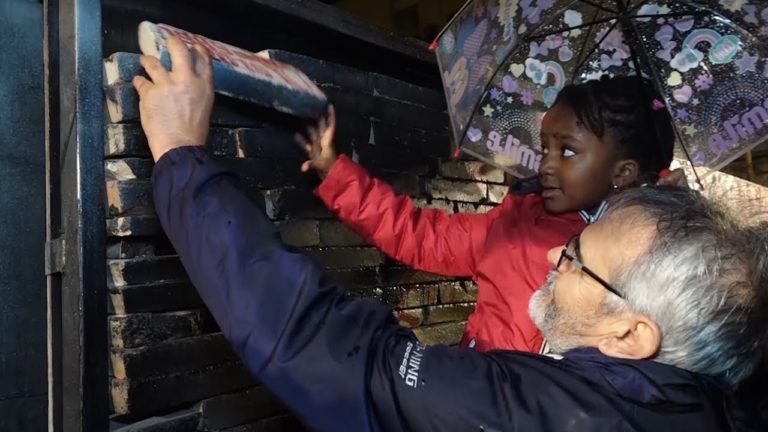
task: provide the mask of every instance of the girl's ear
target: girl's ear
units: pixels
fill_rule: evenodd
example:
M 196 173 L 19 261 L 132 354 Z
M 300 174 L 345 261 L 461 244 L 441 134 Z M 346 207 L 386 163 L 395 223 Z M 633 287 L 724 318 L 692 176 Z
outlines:
M 623 189 L 633 185 L 638 181 L 639 173 L 639 166 L 637 162 L 630 159 L 622 160 L 616 162 L 613 179 L 613 185 L 618 189 Z

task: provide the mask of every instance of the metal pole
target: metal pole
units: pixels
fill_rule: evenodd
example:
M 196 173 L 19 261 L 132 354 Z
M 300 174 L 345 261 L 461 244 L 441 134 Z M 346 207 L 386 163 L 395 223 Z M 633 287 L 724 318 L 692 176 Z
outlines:
M 103 140 L 104 133 L 102 75 L 101 5 L 99 0 L 45 0 L 48 84 L 47 130 L 48 142 L 48 249 L 47 256 L 49 284 L 49 369 L 50 385 L 49 430 L 67 432 L 107 432 L 109 423 L 107 303 L 106 282 Z

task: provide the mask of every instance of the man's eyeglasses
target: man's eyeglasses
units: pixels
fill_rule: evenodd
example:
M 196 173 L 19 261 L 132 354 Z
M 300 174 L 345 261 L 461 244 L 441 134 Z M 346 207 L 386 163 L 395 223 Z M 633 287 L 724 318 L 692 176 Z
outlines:
M 591 270 L 585 266 L 581 260 L 580 253 L 580 246 L 579 242 L 580 238 L 578 234 L 573 236 L 562 250 L 560 257 L 557 263 L 557 269 L 560 269 L 563 262 L 566 258 L 574 266 L 585 273 L 592 278 L 606 289 L 624 300 L 623 296 L 607 282 Z

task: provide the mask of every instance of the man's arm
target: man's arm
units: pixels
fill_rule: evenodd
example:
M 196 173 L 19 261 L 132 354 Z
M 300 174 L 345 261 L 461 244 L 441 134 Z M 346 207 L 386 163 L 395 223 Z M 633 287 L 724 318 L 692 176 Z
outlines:
M 200 148 L 184 147 L 169 151 L 158 161 L 154 173 L 154 198 L 159 219 L 196 288 L 225 335 L 249 369 L 310 427 L 323 431 L 376 431 L 477 430 L 482 425 L 488 430 L 515 430 L 509 422 L 511 406 L 504 403 L 521 394 L 510 380 L 519 381 L 521 376 L 502 369 L 497 360 L 468 349 L 422 346 L 410 331 L 399 326 L 388 307 L 376 301 L 350 298 L 342 288 L 326 278 L 323 268 L 306 256 L 283 245 L 271 223 L 239 189 L 235 178 Z
M 141 77 L 133 79 L 140 96 L 141 120 L 156 164 L 153 176 L 156 212 L 198 291 L 236 351 L 253 373 L 309 425 L 321 431 L 477 430 L 479 425 L 489 430 L 515 430 L 506 411 L 516 404 L 510 402 L 514 395 L 524 394 L 509 383 L 534 374 L 511 374 L 500 371 L 499 361 L 471 350 L 422 347 L 410 331 L 399 326 L 388 308 L 373 300 L 353 299 L 326 277 L 320 265 L 280 243 L 274 229 L 255 204 L 240 191 L 232 174 L 208 157 L 200 146 L 205 140 L 213 97 L 210 62 L 206 50 L 195 46 L 196 62 L 181 41 L 172 38 L 167 42 L 174 70 L 167 72 L 157 60 L 143 56 L 142 61 L 151 81 Z
M 389 308 L 374 301 L 351 300 L 342 289 L 326 278 L 323 269 L 304 255 L 285 246 L 280 241 L 273 226 L 256 206 L 235 185 L 232 175 L 208 157 L 201 148 L 184 147 L 169 151 L 157 163 L 154 173 L 154 195 L 158 216 L 165 231 L 178 253 L 192 281 L 226 337 L 251 371 L 303 419 L 320 430 L 377 430 L 369 408 L 366 381 L 368 373 L 366 360 L 376 333 L 386 324 L 395 325 Z

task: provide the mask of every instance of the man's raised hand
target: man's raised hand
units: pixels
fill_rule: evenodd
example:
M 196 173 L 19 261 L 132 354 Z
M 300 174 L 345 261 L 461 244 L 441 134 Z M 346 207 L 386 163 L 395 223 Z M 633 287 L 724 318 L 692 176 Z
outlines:
M 167 44 L 172 66 L 169 72 L 157 58 L 142 55 L 140 62 L 149 77 L 137 76 L 133 78 L 133 84 L 139 94 L 141 123 L 148 141 L 149 146 L 155 161 L 174 148 L 192 145 L 204 145 L 208 134 L 211 111 L 214 99 L 213 84 L 213 75 L 210 57 L 206 49 L 197 45 L 190 50 L 179 38 L 169 38 Z

